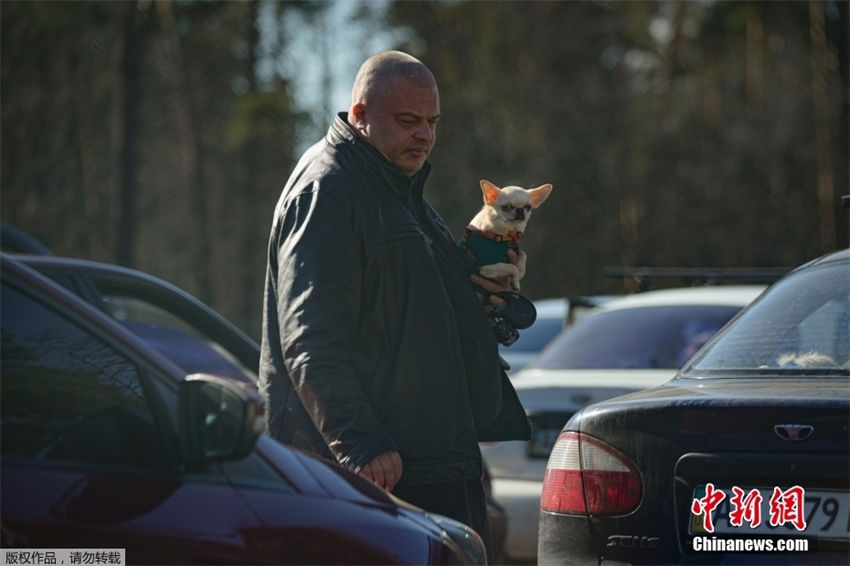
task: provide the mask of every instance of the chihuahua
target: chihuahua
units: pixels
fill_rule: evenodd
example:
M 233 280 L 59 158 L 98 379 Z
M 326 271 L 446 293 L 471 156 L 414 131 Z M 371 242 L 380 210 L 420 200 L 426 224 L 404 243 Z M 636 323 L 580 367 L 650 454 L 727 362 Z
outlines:
M 552 184 L 547 184 L 529 190 L 516 186 L 508 186 L 501 188 L 486 180 L 481 180 L 480 185 L 483 195 L 484 205 L 471 221 L 458 245 L 465 254 L 470 272 L 476 272 L 485 277 L 493 279 L 508 276 L 512 288 L 518 292 L 520 285 L 519 281 L 525 275 L 526 255 L 518 246 L 532 211 L 540 206 L 548 197 L 552 190 Z M 508 249 L 514 249 L 519 256 L 516 265 L 509 262 L 507 255 Z

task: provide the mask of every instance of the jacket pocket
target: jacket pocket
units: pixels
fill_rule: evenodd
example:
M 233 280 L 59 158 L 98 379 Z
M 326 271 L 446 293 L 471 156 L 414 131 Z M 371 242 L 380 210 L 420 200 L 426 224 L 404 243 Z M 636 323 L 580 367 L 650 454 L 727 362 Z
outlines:
M 389 374 L 390 361 L 386 356 L 381 354 L 378 346 L 367 341 L 356 347 L 357 351 L 352 360 L 353 369 L 359 382 L 376 414 L 386 398 L 386 392 Z
M 385 408 L 385 402 L 389 393 L 389 389 L 390 365 L 389 360 L 385 357 L 379 357 L 377 361 L 374 372 L 372 374 L 369 386 L 370 395 L 369 397 L 373 405 L 373 409 L 382 419 Z
M 482 429 L 477 431 L 477 438 L 479 442 L 485 442 L 515 440 L 529 440 L 531 433 L 530 425 L 526 413 L 510 380 L 505 372 L 501 371 L 500 380 L 502 392 L 502 408 L 494 420 Z
M 385 246 L 412 240 L 419 240 L 430 245 L 432 243 L 430 238 L 425 234 L 415 222 L 411 222 L 398 223 L 385 226 L 380 226 L 373 234 L 375 244 L 379 246 Z

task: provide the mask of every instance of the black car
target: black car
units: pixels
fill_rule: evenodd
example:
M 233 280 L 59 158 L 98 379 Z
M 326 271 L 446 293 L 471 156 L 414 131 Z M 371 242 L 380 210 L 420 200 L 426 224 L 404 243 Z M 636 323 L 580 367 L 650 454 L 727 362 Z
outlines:
M 574 415 L 564 427 L 548 461 L 540 507 L 538 558 L 540 564 L 609 564 L 849 563 L 850 535 L 850 273 L 850 253 L 845 249 L 809 263 L 785 276 L 721 330 L 672 380 L 661 386 L 591 405 Z

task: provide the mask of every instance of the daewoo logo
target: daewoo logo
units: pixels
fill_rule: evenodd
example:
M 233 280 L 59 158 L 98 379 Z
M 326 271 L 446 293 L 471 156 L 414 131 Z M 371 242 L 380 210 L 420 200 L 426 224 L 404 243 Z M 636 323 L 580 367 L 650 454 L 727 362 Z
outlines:
M 792 424 L 778 424 L 774 426 L 774 433 L 781 439 L 791 441 L 800 441 L 808 439 L 813 433 L 814 427 L 810 425 Z

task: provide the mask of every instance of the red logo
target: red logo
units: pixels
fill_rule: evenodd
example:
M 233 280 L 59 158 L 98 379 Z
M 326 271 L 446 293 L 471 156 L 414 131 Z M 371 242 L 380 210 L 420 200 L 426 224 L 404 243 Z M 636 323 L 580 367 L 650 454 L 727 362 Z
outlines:
M 779 487 L 774 487 L 773 495 L 770 500 L 770 517 L 769 522 L 771 526 L 779 526 L 789 522 L 799 531 L 805 530 L 806 526 L 806 521 L 804 511 L 804 507 L 805 493 L 803 488 L 799 486 L 795 486 L 783 492 Z
M 743 526 L 744 521 L 748 522 L 751 528 L 757 528 L 761 523 L 761 504 L 763 499 L 760 493 L 754 489 L 745 495 L 743 490 L 736 486 L 732 488 L 734 494 L 730 501 L 732 508 L 730 515 L 730 524 L 737 527 Z
M 694 515 L 703 515 L 704 527 L 707 532 L 714 533 L 714 527 L 711 516 L 712 511 L 725 499 L 725 493 L 720 490 L 716 490 L 713 484 L 708 483 L 705 488 L 706 492 L 704 497 L 700 498 L 694 499 L 692 503 L 691 510 Z
M 805 489 L 799 486 L 794 486 L 786 490 L 777 487 L 773 487 L 773 493 L 768 502 L 769 525 L 776 527 L 789 523 L 800 532 L 806 529 L 806 520 L 804 511 L 805 497 Z M 746 522 L 753 530 L 762 523 L 762 505 L 764 498 L 756 488 L 746 492 L 737 486 L 731 488 L 729 524 L 736 527 L 743 527 Z M 714 484 L 708 483 L 705 487 L 705 496 L 692 500 L 691 511 L 695 516 L 703 515 L 703 529 L 709 533 L 713 533 L 715 529 L 711 514 L 726 498 L 726 492 L 715 488 Z

